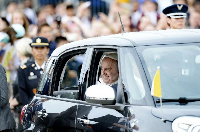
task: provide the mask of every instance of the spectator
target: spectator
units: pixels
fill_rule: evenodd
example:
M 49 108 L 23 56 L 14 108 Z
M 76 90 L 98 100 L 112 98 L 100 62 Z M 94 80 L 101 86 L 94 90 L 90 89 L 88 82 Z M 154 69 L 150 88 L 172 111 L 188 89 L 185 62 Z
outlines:
M 12 24 L 11 26 L 14 30 L 16 33 L 13 44 L 14 48 L 12 60 L 12 64 L 11 62 L 9 62 L 11 66 L 12 67 L 10 67 L 12 71 L 11 74 L 11 82 L 14 82 L 15 78 L 16 80 L 17 72 L 18 67 L 19 69 L 20 63 L 21 63 L 18 55 L 17 56 L 16 45 L 17 45 L 19 40 L 24 37 L 26 32 L 25 31 L 24 27 L 20 24 Z
M 16 117 L 16 120 L 15 118 L 17 125 L 18 123 L 17 127 L 17 129 L 19 132 L 23 129 L 22 128 L 20 121 L 20 117 L 21 111 L 23 106 L 21 101 L 20 98 L 18 88 L 18 77 L 16 77 L 16 78 L 12 86 L 13 86 L 13 94 L 10 99 L 10 108 L 13 109 Z M 29 62 L 31 62 L 30 58 L 32 55 L 32 50 L 29 44 L 33 41 L 29 38 L 23 38 L 18 41 L 19 44 L 16 45 L 17 55 L 19 56 L 21 63 L 20 65 L 22 66 L 24 65 L 28 65 Z
M 103 22 L 93 18 L 91 25 L 91 30 L 93 37 L 101 36 L 101 29 L 104 27 L 104 23 Z
M 195 10 L 194 7 L 195 1 L 197 0 L 186 0 L 186 4 L 188 5 L 188 12 L 190 13 Z
M 134 28 L 134 32 L 135 31 L 139 30 L 137 29 L 138 25 L 139 22 L 141 17 L 142 17 L 142 13 L 139 7 L 140 7 L 139 2 L 136 0 L 135 0 L 132 2 L 132 6 L 133 10 L 131 14 L 131 21 Z
M 67 38 L 66 37 L 59 36 L 58 38 L 57 36 L 55 40 L 57 44 L 56 47 L 56 48 L 68 43 Z
M 37 24 L 38 26 L 44 23 L 46 23 L 50 25 L 54 23 L 53 22 L 55 18 L 55 10 L 54 6 L 50 5 L 46 5 L 46 6 L 39 8 L 39 10 L 37 12 Z
M 16 75 L 16 71 L 20 64 L 20 59 L 19 61 L 17 55 L 15 51 L 15 47 L 14 45 L 17 39 L 21 37 L 25 34 L 25 31 L 22 25 L 18 24 L 16 24 L 4 29 L 3 32 L 7 33 L 9 36 L 9 40 L 4 47 L 5 53 L 2 60 L 2 64 L 4 67 L 6 71 L 7 79 L 7 81 L 9 85 L 9 96 L 12 92 L 12 83 L 15 79 Z
M 39 8 L 41 9 L 38 9 L 36 13 L 37 17 L 37 25 L 40 25 L 44 23 L 47 23 L 46 16 L 47 18 L 48 14 L 44 8 Z
M 47 38 L 48 40 L 49 46 L 49 51 L 50 49 L 49 53 L 49 57 L 55 49 L 56 47 L 56 42 L 55 42 L 53 37 L 52 28 L 46 23 L 44 23 L 42 24 L 38 27 L 38 36 Z
M 189 23 L 188 28 L 195 29 L 199 29 L 200 27 L 200 13 L 196 11 L 192 11 L 190 12 Z
M 51 4 L 49 4 L 43 7 L 44 9 L 48 14 L 48 16 L 46 16 L 46 22 L 50 25 L 52 25 L 54 21 L 56 15 L 55 14 L 55 7 Z
M 23 36 L 29 37 L 29 30 L 28 32 L 29 27 L 29 23 L 27 18 L 25 14 L 22 12 L 18 10 L 16 10 L 12 15 L 11 24 L 20 24 L 24 27 L 25 31 L 25 35 Z
M 12 12 L 13 14 L 14 12 L 17 8 L 17 2 L 15 1 L 11 1 L 7 3 L 9 4 L 5 7 L 7 7 L 5 12 L 4 10 L 1 15 L 3 16 L 1 17 L 5 17 L 8 22 L 11 23 L 12 16 Z
M 156 26 L 156 30 L 166 30 L 168 27 L 167 22 L 167 18 L 165 14 L 161 13 L 160 18 Z
M 6 132 L 10 132 L 15 131 L 15 122 L 9 106 L 8 88 L 6 76 L 5 71 L 2 65 L 0 63 L 0 83 L 1 81 L 0 90 L 0 100 L 1 98 L 0 103 L 0 131 Z
M 27 17 L 29 21 L 29 24 L 34 24 L 35 26 L 37 19 L 36 18 L 36 14 L 34 10 L 33 9 L 32 1 L 33 2 L 32 0 L 24 0 L 24 4 L 25 8 L 24 9 L 24 13 Z
M 10 40 L 10 38 L 7 33 L 3 32 L 0 32 L 0 62 L 1 64 L 3 59 L 7 46 L 7 44 Z
M 88 2 L 82 3 L 80 5 L 77 10 L 77 17 L 80 18 L 80 19 L 87 28 L 91 28 L 91 23 L 92 17 L 89 15 L 91 14 L 90 9 L 91 2 L 89 0 Z
M 158 9 L 157 4 L 157 3 L 153 1 L 149 0 L 146 0 L 143 4 L 143 9 L 142 7 L 143 12 L 143 16 L 147 16 L 151 21 L 151 22 L 155 27 L 157 23 L 160 18 L 160 16 L 157 11 L 157 7 Z
M 195 11 L 196 11 L 200 13 L 200 0 L 196 0 L 194 6 Z
M 149 28 L 150 27 L 154 27 L 155 28 L 151 21 L 149 17 L 143 16 L 140 21 L 139 28 L 140 31 L 146 31 L 147 29 L 146 30 L 147 26 Z
M 5 19 L 7 18 L 1 17 L 0 20 L 0 31 L 1 31 L 5 28 L 9 26 L 9 22 Z
M 62 18 L 62 23 L 67 25 L 67 24 L 72 22 L 71 18 L 75 16 L 74 10 L 74 6 L 72 4 L 68 4 L 66 7 L 66 12 L 64 16 Z
M 158 21 L 159 21 L 160 17 L 160 16 L 157 11 L 157 3 L 150 0 L 147 0 L 146 2 L 145 0 L 142 6 L 142 13 L 143 11 L 142 16 L 140 19 L 139 24 L 138 22 L 138 27 L 140 27 L 140 25 L 141 21 L 144 16 L 148 18 L 149 19 L 151 24 L 153 24 L 153 26 L 156 26 Z M 139 32 L 141 30 L 145 30 L 143 29 L 138 28 Z M 143 24 L 142 26 L 144 26 Z
M 102 27 L 100 35 L 102 36 L 107 35 L 108 35 L 112 34 L 112 30 L 106 25 Z
M 131 28 L 133 27 L 131 21 L 131 17 L 129 13 L 124 13 L 126 14 L 121 14 L 121 20 L 122 20 L 125 32 L 130 32 L 134 29 Z M 119 18 L 117 21 L 120 28 L 120 34 L 122 31 L 121 24 Z

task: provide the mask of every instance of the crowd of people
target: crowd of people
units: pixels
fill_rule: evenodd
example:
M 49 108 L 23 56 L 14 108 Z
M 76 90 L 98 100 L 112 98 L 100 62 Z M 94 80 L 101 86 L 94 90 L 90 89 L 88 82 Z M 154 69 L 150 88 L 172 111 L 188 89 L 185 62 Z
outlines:
M 165 30 L 172 27 L 172 23 L 173 17 L 166 13 L 170 14 L 167 8 L 162 12 L 159 11 L 160 7 L 164 8 L 173 4 L 184 4 L 184 6 L 175 6 L 171 7 L 186 11 L 181 17 L 184 17 L 184 25 L 180 28 L 196 29 L 200 29 L 200 0 L 167 0 L 169 5 L 161 6 L 160 0 L 112 0 L 112 2 L 107 3 L 103 1 L 106 5 L 102 6 L 108 6 L 109 11 L 103 10 L 94 10 L 94 3 L 90 0 L 79 0 L 78 5 L 69 0 L 61 1 L 55 5 L 49 3 L 43 3 L 39 9 L 35 10 L 32 4 L 33 0 L 25 0 L 21 3 L 17 3 L 17 1 L 13 1 L 9 2 L 5 10 L 0 11 L 0 62 L 6 72 L 7 81 L 9 90 L 8 94 L 10 107 L 15 115 L 15 112 L 20 113 L 21 110 L 20 104 L 27 104 L 21 101 L 20 95 L 23 91 L 18 91 L 19 85 L 22 89 L 26 89 L 20 83 L 24 82 L 20 80 L 23 74 L 18 75 L 17 73 L 25 72 L 22 70 L 27 68 L 30 58 L 34 58 L 35 60 L 34 53 L 35 45 L 31 45 L 35 42 L 40 43 L 37 38 L 40 37 L 41 41 L 45 40 L 48 45 L 48 54 L 43 62 L 45 62 L 56 48 L 66 43 L 87 38 L 122 33 L 122 28 L 119 17 L 119 12 L 125 32 L 132 32 L 156 30 Z M 35 73 L 31 72 L 30 71 L 30 75 L 32 78 Z M 95 9 L 105 8 L 103 7 L 98 7 Z M 38 50 L 41 48 L 38 48 L 36 43 L 36 49 Z M 169 21 L 169 16 L 172 18 Z M 19 123 L 19 120 L 15 121 Z M 178 18 L 177 16 L 173 18 Z M 103 5 L 95 5 L 99 6 Z

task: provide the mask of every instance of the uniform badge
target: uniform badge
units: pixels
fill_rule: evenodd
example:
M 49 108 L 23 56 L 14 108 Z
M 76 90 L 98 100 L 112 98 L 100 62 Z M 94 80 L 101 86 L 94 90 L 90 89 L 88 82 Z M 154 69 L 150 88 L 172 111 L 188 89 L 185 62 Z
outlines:
M 30 72 L 30 76 L 28 76 L 29 81 L 30 80 L 37 79 L 37 75 L 33 75 L 35 74 L 32 72 Z
M 26 65 L 22 65 L 21 67 L 20 65 L 21 69 L 25 69 L 27 66 Z
M 40 71 L 40 74 L 43 74 L 43 71 Z
M 35 95 L 37 91 L 36 88 L 32 88 L 34 89 L 32 90 Z
M 177 5 L 178 10 L 181 10 L 183 6 L 184 5 Z
M 34 65 L 36 64 L 32 64 L 32 67 L 36 66 Z
M 32 72 L 30 72 L 30 76 L 33 76 L 35 74 Z
M 34 69 L 37 70 L 39 68 L 35 67 Z
M 39 38 L 37 38 L 36 41 L 36 43 L 41 43 L 41 39 Z

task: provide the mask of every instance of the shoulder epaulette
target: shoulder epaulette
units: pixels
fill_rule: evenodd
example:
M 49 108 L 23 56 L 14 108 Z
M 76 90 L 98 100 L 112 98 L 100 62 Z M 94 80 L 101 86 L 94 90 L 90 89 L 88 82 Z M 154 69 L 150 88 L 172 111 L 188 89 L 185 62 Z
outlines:
M 22 65 L 21 67 L 20 65 L 21 69 L 24 69 L 28 67 L 26 65 Z

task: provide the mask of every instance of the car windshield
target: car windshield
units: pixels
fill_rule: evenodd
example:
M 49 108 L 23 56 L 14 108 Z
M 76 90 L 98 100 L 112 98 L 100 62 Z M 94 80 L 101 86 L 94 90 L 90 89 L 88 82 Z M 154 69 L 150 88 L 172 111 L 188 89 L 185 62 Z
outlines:
M 159 68 L 160 66 L 160 74 L 161 84 L 162 94 L 162 98 L 167 99 L 177 99 L 181 98 L 194 99 L 200 98 L 200 48 L 196 45 L 194 45 L 190 44 L 192 45 L 172 46 L 163 46 L 151 48 L 146 48 L 148 49 L 143 50 L 142 55 L 147 69 L 146 73 L 148 73 L 150 82 L 152 83 L 155 74 L 158 66 Z

